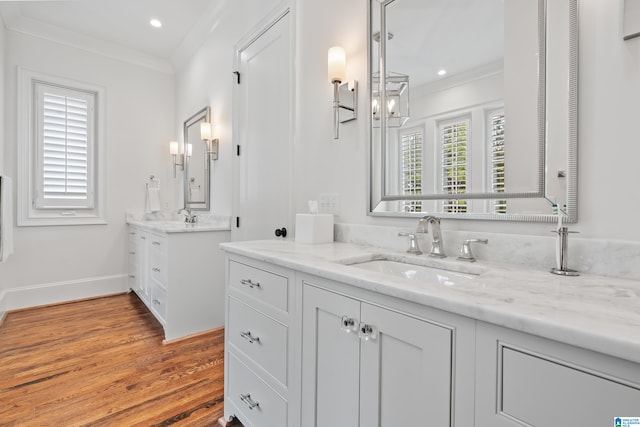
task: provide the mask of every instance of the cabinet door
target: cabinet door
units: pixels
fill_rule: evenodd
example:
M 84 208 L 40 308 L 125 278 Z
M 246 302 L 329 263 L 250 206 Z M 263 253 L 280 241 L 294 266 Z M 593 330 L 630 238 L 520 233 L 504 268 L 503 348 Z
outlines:
M 352 319 L 356 328 L 359 322 L 360 302 L 350 298 L 305 284 L 303 291 L 302 379 L 302 425 L 306 427 L 351 427 L 358 426 L 359 390 L 359 340 L 357 330 L 349 333 L 342 328 L 343 316 Z
M 375 336 L 361 342 L 361 379 L 360 426 L 451 426 L 452 354 L 452 331 L 445 327 L 379 307 L 363 303 L 361 309 L 361 325 L 370 325 Z
M 634 417 L 640 415 L 640 365 L 628 361 L 614 358 L 554 341 L 479 322 L 477 332 L 476 427 L 557 426 L 613 426 L 615 417 Z

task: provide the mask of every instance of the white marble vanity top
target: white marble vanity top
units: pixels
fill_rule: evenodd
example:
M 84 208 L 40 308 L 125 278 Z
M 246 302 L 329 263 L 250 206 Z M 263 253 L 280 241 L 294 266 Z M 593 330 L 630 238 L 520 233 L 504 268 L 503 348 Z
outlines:
M 182 219 L 154 219 L 150 220 L 144 219 L 127 218 L 127 224 L 134 225 L 152 231 L 164 233 L 188 233 L 197 232 L 220 231 L 230 231 L 230 217 L 224 216 L 216 216 L 214 217 L 208 217 L 203 219 L 199 219 L 197 223 L 187 223 Z
M 353 285 L 365 289 L 465 316 L 640 363 L 640 282 L 590 275 L 571 277 L 557 276 L 546 271 L 481 262 L 468 264 L 451 257 L 441 260 L 430 258 L 426 255 L 417 256 L 347 243 L 334 243 L 314 245 L 278 240 L 222 243 L 221 246 L 225 251 Z M 354 267 L 349 264 L 382 257 L 403 259 L 413 263 L 470 273 L 480 273 L 473 280 L 450 286 L 420 282 Z

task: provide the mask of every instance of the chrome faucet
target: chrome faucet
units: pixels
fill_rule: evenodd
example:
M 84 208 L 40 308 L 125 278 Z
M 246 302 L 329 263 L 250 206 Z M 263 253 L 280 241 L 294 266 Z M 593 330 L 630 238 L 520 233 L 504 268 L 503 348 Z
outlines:
M 416 234 L 403 232 L 399 232 L 397 236 L 404 237 L 408 237 L 410 241 L 410 244 L 409 249 L 405 252 L 416 255 L 421 255 L 422 253 L 419 247 Z
M 476 260 L 471 249 L 471 244 L 474 243 L 484 244 L 488 244 L 488 239 L 466 239 L 464 241 L 457 259 L 463 261 L 471 262 L 475 262 Z
M 185 216 L 185 221 L 186 223 L 195 224 L 197 221 L 197 215 L 191 212 L 190 210 L 183 208 L 178 211 L 178 214 L 184 214 Z
M 444 250 L 442 236 L 440 226 L 440 219 L 430 215 L 424 217 L 420 219 L 415 233 L 428 233 L 429 224 L 431 225 L 432 237 L 432 247 L 429 255 L 433 257 L 444 258 L 446 257 Z

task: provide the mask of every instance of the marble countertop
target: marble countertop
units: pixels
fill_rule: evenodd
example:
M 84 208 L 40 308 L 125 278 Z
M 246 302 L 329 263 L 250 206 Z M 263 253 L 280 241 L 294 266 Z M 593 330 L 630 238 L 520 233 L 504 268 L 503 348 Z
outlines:
M 157 219 L 151 220 L 127 219 L 128 224 L 140 227 L 150 231 L 165 233 L 186 233 L 199 232 L 222 231 L 230 231 L 230 217 L 216 217 L 210 218 L 205 221 L 201 221 L 194 223 L 185 223 L 184 219 L 178 220 Z
M 314 245 L 278 240 L 222 243 L 221 247 L 227 252 L 244 256 L 349 284 L 361 288 L 524 332 L 640 363 L 640 282 L 636 281 L 589 275 L 574 277 L 557 276 L 546 271 L 482 262 L 468 264 L 450 257 L 443 260 L 345 243 L 334 243 Z M 386 258 L 466 273 L 479 274 L 472 279 L 449 286 L 437 283 L 426 283 L 378 272 L 364 270 L 347 264 Z

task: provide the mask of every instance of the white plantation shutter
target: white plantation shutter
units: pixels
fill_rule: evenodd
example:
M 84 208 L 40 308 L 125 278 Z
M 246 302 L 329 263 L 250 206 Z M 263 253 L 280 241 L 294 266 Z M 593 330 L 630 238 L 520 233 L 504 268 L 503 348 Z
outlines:
M 496 111 L 489 115 L 491 154 L 491 191 L 499 193 L 505 191 L 505 163 L 504 140 L 505 118 L 503 111 Z M 494 200 L 493 205 L 494 213 L 507 213 L 507 200 Z
M 467 151 L 470 137 L 468 132 L 470 128 L 470 120 L 466 119 L 457 119 L 440 125 L 441 148 L 442 164 L 442 190 L 444 194 L 465 194 L 467 191 L 467 182 L 468 178 L 467 173 Z M 453 213 L 467 211 L 467 200 L 444 200 L 443 211 Z
M 93 164 L 92 157 L 94 141 L 93 131 L 95 94 L 36 82 L 36 104 L 38 108 L 37 149 L 38 153 L 35 206 L 40 209 L 90 209 L 94 207 L 93 174 Z
M 401 183 L 403 195 L 422 195 L 423 146 L 423 131 L 420 129 L 401 134 Z M 403 211 L 408 212 L 421 212 L 422 208 L 422 202 L 418 200 L 408 200 L 402 202 Z

